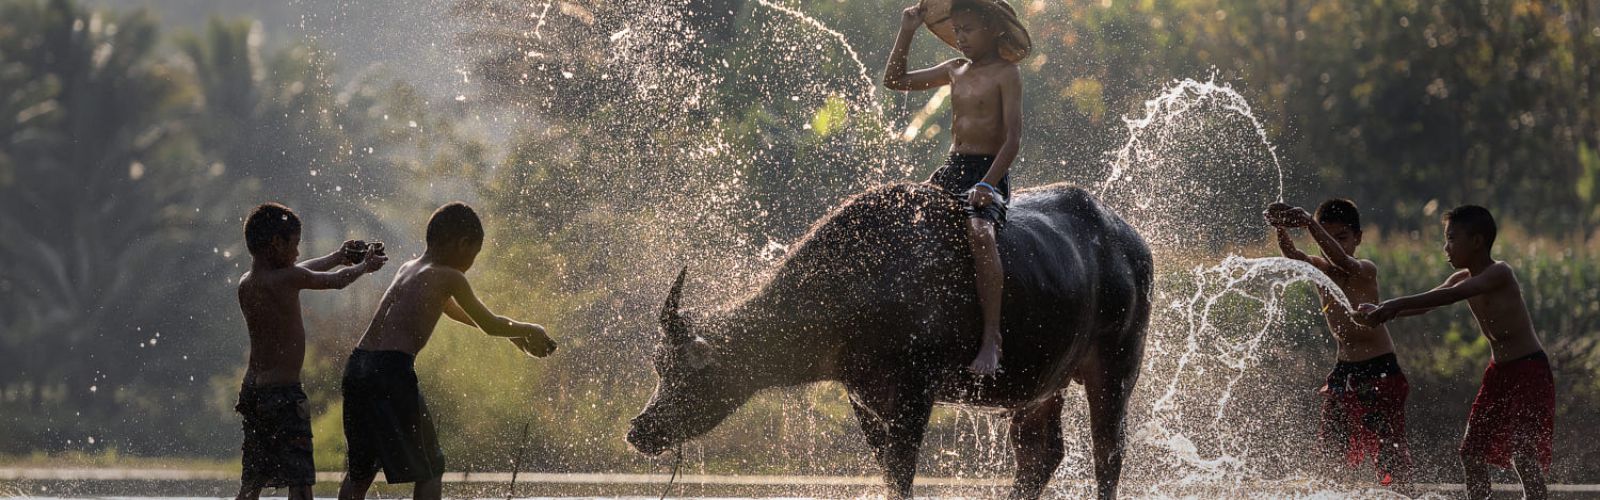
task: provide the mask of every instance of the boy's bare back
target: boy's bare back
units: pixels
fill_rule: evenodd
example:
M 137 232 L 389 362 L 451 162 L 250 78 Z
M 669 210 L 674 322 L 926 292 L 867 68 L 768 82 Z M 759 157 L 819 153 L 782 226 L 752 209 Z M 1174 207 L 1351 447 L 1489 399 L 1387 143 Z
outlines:
M 442 314 L 446 304 L 458 289 L 466 285 L 467 281 L 463 273 L 447 266 L 430 263 L 418 259 L 404 263 L 397 272 L 357 348 L 368 350 L 385 350 L 400 351 L 415 355 L 426 345 Z
M 426 255 L 402 265 L 384 296 L 357 348 L 372 351 L 398 351 L 416 355 L 426 346 L 442 315 L 447 315 L 467 325 L 477 327 L 490 336 L 507 338 L 529 355 L 541 357 L 555 350 L 555 344 L 547 336 L 542 326 L 517 321 L 494 314 L 477 297 L 464 273 L 457 268 L 434 261 Z

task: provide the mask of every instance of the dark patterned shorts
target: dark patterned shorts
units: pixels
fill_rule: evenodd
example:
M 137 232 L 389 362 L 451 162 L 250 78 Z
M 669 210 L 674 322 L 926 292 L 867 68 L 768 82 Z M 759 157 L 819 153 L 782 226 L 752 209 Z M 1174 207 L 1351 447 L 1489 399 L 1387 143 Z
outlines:
M 306 395 L 299 384 L 257 387 L 246 385 L 241 388 L 235 410 L 243 416 L 242 472 L 241 483 L 250 487 L 274 487 L 309 486 L 315 483 L 315 468 L 312 455 L 312 437 L 309 406 Z
M 998 228 L 1004 225 L 1007 207 L 1010 197 L 1009 174 L 994 186 L 998 189 L 993 203 L 981 208 L 974 207 L 967 202 L 967 195 L 987 174 L 994 160 L 995 156 L 952 153 L 944 165 L 931 176 L 928 182 L 940 187 L 953 196 L 958 198 L 970 217 L 986 220 L 994 224 Z

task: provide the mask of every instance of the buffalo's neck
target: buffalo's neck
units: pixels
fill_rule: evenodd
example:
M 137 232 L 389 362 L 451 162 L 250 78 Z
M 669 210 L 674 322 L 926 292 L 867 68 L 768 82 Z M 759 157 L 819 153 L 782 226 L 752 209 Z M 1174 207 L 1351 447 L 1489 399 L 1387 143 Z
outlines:
M 757 297 L 729 311 L 725 319 L 725 347 L 731 360 L 748 368 L 751 382 L 761 388 L 797 385 L 834 379 L 843 338 L 833 320 L 837 316 L 829 313 L 823 304 L 808 304 Z

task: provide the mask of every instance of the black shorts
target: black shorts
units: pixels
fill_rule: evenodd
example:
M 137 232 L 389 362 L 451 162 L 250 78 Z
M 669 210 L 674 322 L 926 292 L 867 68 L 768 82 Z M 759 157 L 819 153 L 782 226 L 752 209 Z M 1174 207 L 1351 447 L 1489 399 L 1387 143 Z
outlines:
M 966 196 L 986 176 L 994 161 L 995 156 L 952 153 L 944 165 L 931 176 L 928 182 L 941 188 L 958 199 L 970 217 L 982 219 L 994 223 L 997 228 L 1004 225 L 1007 207 L 1010 197 L 1009 174 L 1003 178 L 995 186 L 998 190 L 993 203 L 981 208 L 977 208 L 968 203 Z
M 242 385 L 235 410 L 243 416 L 242 472 L 241 484 L 251 488 L 309 486 L 315 483 L 315 469 L 312 453 L 312 437 L 309 406 L 306 395 L 299 384 L 260 386 Z
M 372 351 L 356 349 L 349 358 L 341 384 L 344 395 L 343 420 L 348 447 L 347 458 L 347 472 L 351 477 L 371 478 L 381 467 L 389 484 L 416 482 L 440 477 L 444 471 L 444 459 L 428 409 L 418 387 L 412 355 L 398 351 Z

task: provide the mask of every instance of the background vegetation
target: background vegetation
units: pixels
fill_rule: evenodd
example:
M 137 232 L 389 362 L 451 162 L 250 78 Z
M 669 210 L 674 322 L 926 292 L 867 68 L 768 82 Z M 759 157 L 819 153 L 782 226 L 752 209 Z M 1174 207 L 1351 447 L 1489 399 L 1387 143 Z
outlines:
M 238 226 L 250 205 L 274 199 L 297 209 L 308 223 L 302 253 L 316 255 L 351 237 L 384 239 L 397 258 L 420 253 L 425 215 L 444 200 L 469 199 L 487 214 L 491 240 L 473 282 L 496 309 L 551 325 L 564 347 L 557 357 L 531 362 L 478 334 L 448 325 L 418 361 L 454 469 L 503 470 L 524 423 L 530 424 L 528 468 L 558 471 L 653 470 L 656 465 L 629 452 L 620 436 L 651 390 L 652 312 L 676 266 L 694 263 L 698 305 L 735 296 L 831 203 L 868 184 L 927 175 L 945 146 L 940 101 L 872 89 L 902 4 L 883 2 L 784 2 L 838 31 L 839 39 L 755 1 L 662 2 L 648 10 L 613 2 L 574 0 L 550 5 L 473 0 L 450 4 L 462 27 L 450 36 L 415 43 L 450 46 L 474 92 L 437 92 L 439 75 L 346 62 L 308 37 L 272 41 L 293 14 L 245 9 L 268 22 L 226 18 L 164 26 L 150 10 L 96 9 L 68 0 L 0 0 L 0 452 L 21 461 L 76 456 L 230 460 L 237 454 L 237 418 L 231 411 L 246 344 L 231 285 L 249 264 Z M 1024 64 L 1028 131 L 1016 183 L 1098 182 L 1107 175 L 1106 154 L 1127 139 L 1122 121 L 1174 79 L 1212 77 L 1245 93 L 1285 162 L 1288 200 L 1308 205 L 1332 195 L 1361 202 L 1370 229 L 1364 253 L 1381 265 L 1386 296 L 1430 288 L 1446 275 L 1436 218 L 1456 203 L 1487 204 L 1506 228 L 1498 251 L 1518 269 L 1534 318 L 1558 369 L 1557 482 L 1600 482 L 1600 445 L 1585 438 L 1600 399 L 1600 171 L 1596 55 L 1600 55 L 1600 2 L 1451 1 L 1333 2 L 1208 0 L 1019 2 L 1039 53 Z M 691 452 L 694 466 L 713 471 L 831 473 L 869 471 L 867 455 L 837 387 L 781 390 L 755 401 Z M 1429 477 L 1453 478 L 1452 450 L 1489 351 L 1463 307 L 1396 324 L 1400 356 L 1411 376 L 1414 450 Z M 308 391 L 313 399 L 319 466 L 334 471 L 343 465 L 337 375 L 389 275 L 381 272 L 340 293 L 307 293 Z M 1257 374 L 1278 374 L 1289 422 L 1285 440 L 1306 439 L 1314 387 L 1333 354 L 1308 291 L 1296 289 L 1290 320 Z M 1010 470 L 975 430 L 981 417 L 943 411 L 929 440 L 935 473 L 971 473 L 975 446 L 984 472 Z M 916 65 L 952 54 L 924 35 L 914 50 Z M 1268 255 L 1264 232 L 1231 250 Z M 1242 220 L 1256 216 L 1195 206 L 1196 213 Z M 1192 262 L 1216 261 L 1207 249 L 1192 249 Z

